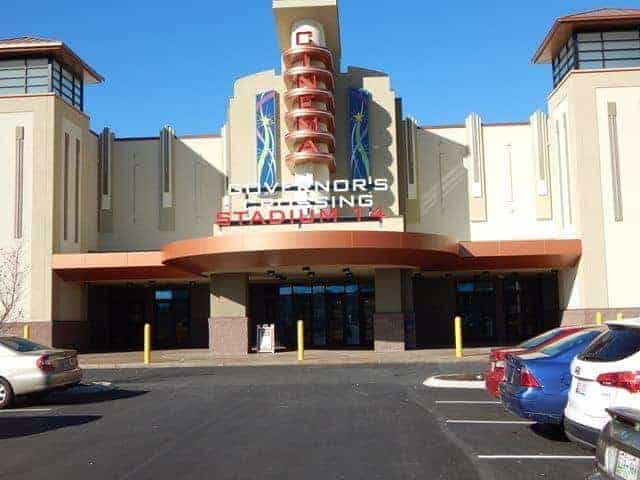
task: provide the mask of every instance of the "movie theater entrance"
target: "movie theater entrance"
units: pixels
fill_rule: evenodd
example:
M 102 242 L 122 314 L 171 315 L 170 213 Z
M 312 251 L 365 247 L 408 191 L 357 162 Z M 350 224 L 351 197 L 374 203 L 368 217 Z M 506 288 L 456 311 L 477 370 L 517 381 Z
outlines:
M 251 322 L 249 334 L 249 344 L 253 346 L 256 340 L 256 326 L 262 324 L 274 324 L 276 333 L 276 347 L 282 349 L 292 349 L 296 347 L 296 321 L 304 320 L 304 338 L 305 346 L 313 348 L 358 349 L 373 349 L 374 280 L 355 282 L 331 281 L 263 283 L 252 284 L 250 288 L 250 300 Z

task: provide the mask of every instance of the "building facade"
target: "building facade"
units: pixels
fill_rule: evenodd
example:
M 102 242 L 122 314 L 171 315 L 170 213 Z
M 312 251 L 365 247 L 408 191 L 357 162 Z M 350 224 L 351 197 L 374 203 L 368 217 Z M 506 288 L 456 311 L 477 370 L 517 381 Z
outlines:
M 275 27 L 282 52 L 279 68 L 237 79 L 229 100 L 226 122 L 219 135 L 179 135 L 167 124 L 152 138 L 119 138 L 116 129 L 92 130 L 83 102 L 85 86 L 101 82 L 103 78 L 62 42 L 28 36 L 0 41 L 0 198 L 7 207 L 0 215 L 0 244 L 22 244 L 27 268 L 22 320 L 8 324 L 9 333 L 28 323 L 35 339 L 58 346 L 100 351 L 140 348 L 144 323 L 152 323 L 154 348 L 207 347 L 218 353 L 247 354 L 255 347 L 257 325 L 274 323 L 278 347 L 293 348 L 295 320 L 304 319 L 306 344 L 319 348 L 368 348 L 384 351 L 451 345 L 452 318 L 462 315 L 467 342 L 479 344 L 509 343 L 561 324 L 592 323 L 596 313 L 634 315 L 640 308 L 630 275 L 640 263 L 630 252 L 640 228 L 640 189 L 634 183 L 640 168 L 633 155 L 640 147 L 640 9 L 604 9 L 558 18 L 533 57 L 534 63 L 552 63 L 553 82 L 546 112 L 534 111 L 526 122 L 490 124 L 473 112 L 458 125 L 422 126 L 406 115 L 387 73 L 342 65 L 339 20 L 336 0 L 274 0 Z

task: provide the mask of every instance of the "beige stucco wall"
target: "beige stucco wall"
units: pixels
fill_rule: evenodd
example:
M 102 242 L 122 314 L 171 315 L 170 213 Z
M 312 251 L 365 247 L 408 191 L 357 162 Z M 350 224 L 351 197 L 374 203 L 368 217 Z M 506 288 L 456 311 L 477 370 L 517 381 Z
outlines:
M 236 273 L 234 274 L 227 274 L 211 275 L 210 288 L 211 297 L 210 304 L 210 313 L 211 317 L 245 317 L 247 313 L 248 291 L 248 277 L 246 274 Z
M 15 126 L 25 126 L 24 173 L 24 208 L 23 212 L 24 232 L 23 243 L 25 250 L 25 266 L 29 271 L 24 299 L 24 321 L 50 321 L 52 292 L 50 263 L 51 259 L 53 220 L 52 216 L 54 163 L 53 156 L 54 114 L 54 95 L 27 95 L 29 96 L 0 97 L 0 157 L 10 160 L 0 162 L 0 172 L 4 180 L 0 185 L 0 197 L 5 208 L 0 216 L 0 243 L 6 244 L 13 239 L 14 217 L 15 149 Z
M 595 92 L 601 178 L 604 234 L 604 245 L 606 261 L 607 299 L 610 307 L 639 306 L 640 302 L 637 289 L 626 273 L 640 270 L 640 257 L 633 254 L 632 242 L 640 236 L 640 163 L 637 158 L 640 151 L 640 81 L 636 87 L 598 87 Z M 615 102 L 617 106 L 620 178 L 622 197 L 622 221 L 615 221 L 613 195 L 611 148 L 608 132 L 608 115 L 607 102 Z
M 97 231 L 97 176 L 97 150 L 96 137 L 90 130 L 90 122 L 89 117 L 56 97 L 54 110 L 55 120 L 55 129 L 53 137 L 54 155 L 53 253 L 74 253 L 94 250 L 97 246 L 95 228 Z M 48 307 L 51 312 L 51 319 L 55 321 L 85 321 L 84 297 L 86 290 L 84 285 L 63 282 L 56 274 L 50 273 L 52 284 L 52 296 L 51 303 Z M 68 178 L 66 188 L 64 181 L 64 160 L 65 134 L 69 134 Z M 64 238 L 64 202 L 65 188 L 68 192 L 67 215 L 67 239 Z M 79 185 L 76 187 L 76 140 L 80 141 L 79 172 Z M 76 220 L 76 206 L 79 214 Z M 78 232 L 77 239 L 75 234 L 76 228 Z
M 47 94 L 10 97 L 0 97 L 0 155 L 9 162 L 1 162 L 0 173 L 5 180 L 0 187 L 0 198 L 6 207 L 0 217 L 0 243 L 5 244 L 13 239 L 14 232 L 15 172 L 15 126 L 25 126 L 24 160 L 23 243 L 26 250 L 25 266 L 29 271 L 25 294 L 25 310 L 24 321 L 45 322 L 59 319 L 81 319 L 82 286 L 74 289 L 60 288 L 60 281 L 51 273 L 51 253 L 85 251 L 96 246 L 96 236 L 91 227 L 95 212 L 94 189 L 89 188 L 96 161 L 94 143 L 96 138 L 89 132 L 89 118 L 63 102 L 56 96 Z M 63 240 L 63 181 L 64 133 L 70 133 L 68 228 L 67 240 Z M 80 140 L 81 149 L 78 236 L 79 241 L 75 242 L 75 138 Z
M 537 197 L 536 186 L 536 159 L 533 152 L 533 136 L 532 127 L 529 123 L 517 124 L 487 124 L 482 126 L 481 132 L 484 149 L 484 200 L 486 204 L 486 219 L 479 221 L 473 219 L 470 211 L 472 192 L 472 167 L 469 155 L 469 131 L 464 125 L 439 128 L 435 127 L 418 130 L 417 146 L 418 196 L 420 203 L 420 222 L 407 223 L 407 230 L 414 232 L 447 234 L 462 240 L 476 241 L 557 238 L 561 234 L 557 219 L 543 220 L 538 218 L 536 206 Z
M 583 251 L 581 260 L 575 272 L 566 272 L 566 281 L 562 282 L 561 297 L 568 308 L 602 308 L 637 307 L 640 303 L 628 278 L 628 272 L 633 271 L 639 261 L 632 255 L 631 243 L 638 233 L 638 217 L 635 208 L 638 198 L 638 190 L 633 180 L 637 169 L 634 158 L 638 148 L 636 127 L 640 118 L 638 111 L 640 80 L 640 69 L 600 71 L 575 71 L 568 75 L 549 97 L 550 124 L 566 115 L 570 195 L 564 202 L 564 220 L 562 230 L 565 235 L 573 235 L 582 239 Z M 608 101 L 618 101 L 622 202 L 625 207 L 625 217 L 621 223 L 613 220 L 607 113 L 605 105 Z M 555 136 L 550 130 L 550 141 L 556 178 L 560 177 L 559 166 L 564 134 L 560 132 L 560 150 Z M 554 214 L 561 217 L 560 202 L 555 202 Z M 570 206 L 571 218 L 566 215 Z
M 215 213 L 219 208 L 224 189 L 222 142 L 220 137 L 205 136 L 197 137 L 173 138 L 173 150 L 175 220 L 175 230 L 159 230 L 160 197 L 159 139 L 115 139 L 113 151 L 113 232 L 99 234 L 99 249 L 111 251 L 131 251 L 156 250 L 166 243 L 181 239 L 212 235 Z

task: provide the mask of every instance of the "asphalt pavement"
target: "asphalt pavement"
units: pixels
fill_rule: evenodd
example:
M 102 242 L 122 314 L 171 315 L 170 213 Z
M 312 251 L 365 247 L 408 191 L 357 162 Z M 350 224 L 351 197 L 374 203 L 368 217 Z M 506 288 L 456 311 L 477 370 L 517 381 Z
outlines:
M 572 445 L 559 432 L 524 423 L 505 412 L 481 390 L 428 389 L 421 382 L 433 374 L 480 370 L 484 364 L 435 364 L 399 364 L 336 366 L 284 366 L 108 370 L 86 371 L 85 379 L 89 386 L 55 395 L 40 403 L 23 400 L 12 410 L 0 412 L 0 477 L 14 480 L 51 478 L 82 479 L 277 479 L 288 478 L 321 479 L 514 479 L 542 478 L 583 479 L 592 469 L 591 453 Z

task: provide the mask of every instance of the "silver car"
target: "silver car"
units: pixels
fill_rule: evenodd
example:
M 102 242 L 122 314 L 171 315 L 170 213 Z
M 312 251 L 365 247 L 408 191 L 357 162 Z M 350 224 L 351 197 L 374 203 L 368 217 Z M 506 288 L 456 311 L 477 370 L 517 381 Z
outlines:
M 8 407 L 17 395 L 44 394 L 55 389 L 62 389 L 78 384 L 82 378 L 82 371 L 78 366 L 77 355 L 76 351 L 55 349 L 18 337 L 0 337 L 0 409 Z

